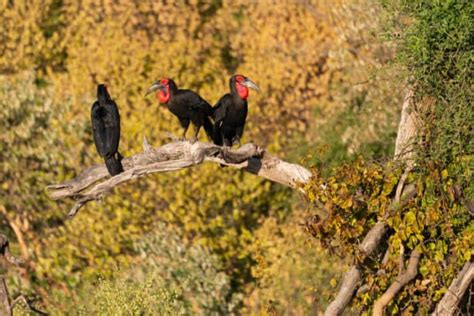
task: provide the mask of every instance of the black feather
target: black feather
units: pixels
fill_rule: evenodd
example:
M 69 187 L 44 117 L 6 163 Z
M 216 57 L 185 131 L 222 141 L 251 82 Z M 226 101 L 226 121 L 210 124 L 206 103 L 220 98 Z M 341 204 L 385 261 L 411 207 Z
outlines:
M 91 111 L 91 117 L 94 141 L 99 155 L 104 158 L 108 170 L 111 175 L 115 175 L 123 171 L 123 168 L 121 164 L 121 159 L 117 158 L 119 156 L 118 149 L 120 138 L 120 117 L 116 103 L 110 98 L 105 85 L 99 85 L 97 95 L 98 100 L 93 105 Z
M 173 80 L 168 79 L 170 97 L 166 105 L 169 110 L 178 118 L 183 129 L 183 137 L 185 137 L 188 128 L 191 122 L 195 127 L 196 129 L 194 137 L 197 138 L 200 128 L 204 127 L 206 134 L 212 139 L 213 124 L 209 117 L 212 117 L 213 109 L 211 105 L 198 94 L 192 90 L 184 89 L 178 89 Z

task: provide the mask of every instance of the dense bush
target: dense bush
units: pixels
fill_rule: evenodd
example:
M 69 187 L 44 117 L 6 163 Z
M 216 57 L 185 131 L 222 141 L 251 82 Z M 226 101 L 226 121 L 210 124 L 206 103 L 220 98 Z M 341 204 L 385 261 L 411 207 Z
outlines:
M 309 315 L 324 311 L 335 285 L 336 280 L 341 276 L 345 261 L 339 257 L 329 256 L 329 252 L 320 245 L 320 243 L 308 237 L 303 228 L 300 214 L 296 213 L 282 222 L 273 217 L 268 218 L 254 234 L 256 242 L 254 242 L 251 249 L 257 262 L 252 270 L 252 274 L 255 278 L 257 284 L 245 298 L 245 305 L 244 314 L 259 315 L 267 313 L 281 315 L 289 312 L 299 315 Z
M 368 292 L 358 294 L 353 303 L 365 313 L 370 313 L 373 304 L 395 280 L 400 270 L 400 255 L 405 262 L 412 250 L 420 251 L 421 256 L 416 279 L 405 286 L 388 307 L 388 313 L 426 314 L 433 310 L 464 263 L 471 260 L 473 253 L 474 223 L 472 219 L 472 207 L 474 175 L 474 132 L 471 125 L 474 120 L 474 109 L 472 105 L 472 72 L 473 40 L 474 4 L 470 1 L 401 1 L 388 6 L 396 15 L 392 27 L 401 27 L 401 31 L 391 30 L 398 35 L 396 40 L 399 47 L 398 62 L 409 75 L 408 79 L 415 91 L 415 108 L 410 110 L 419 113 L 422 122 L 417 139 L 415 165 L 406 182 L 416 186 L 416 196 L 400 203 L 392 203 L 396 186 L 404 169 L 403 165 L 395 163 L 376 164 L 360 159 L 351 164 L 341 166 L 335 170 L 332 177 L 325 177 L 315 170 L 313 181 L 306 187 L 308 200 L 316 206 L 307 228 L 328 248 L 349 255 L 354 263 L 360 263 L 363 257 L 357 246 L 371 227 L 384 216 L 390 229 L 384 249 L 372 257 L 365 259 L 362 284 L 368 285 Z M 387 263 L 379 263 L 387 248 L 388 258 Z
M 66 308 L 73 312 L 79 309 L 79 314 L 116 315 L 179 315 L 199 314 L 204 315 L 219 315 L 230 312 L 238 306 L 228 302 L 228 297 L 231 293 L 230 278 L 223 270 L 222 263 L 219 258 L 211 253 L 203 247 L 183 243 L 183 239 L 176 230 L 163 224 L 157 224 L 152 233 L 145 236 L 135 243 L 136 259 L 130 268 L 115 271 L 111 280 L 101 278 L 96 284 L 89 284 L 81 287 L 79 300 Z

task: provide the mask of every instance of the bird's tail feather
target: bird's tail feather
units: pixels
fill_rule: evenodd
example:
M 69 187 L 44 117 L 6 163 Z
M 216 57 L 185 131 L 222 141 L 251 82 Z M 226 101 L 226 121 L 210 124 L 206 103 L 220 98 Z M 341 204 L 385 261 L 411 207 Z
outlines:
M 111 156 L 107 158 L 105 158 L 105 163 L 108 171 L 111 176 L 114 176 L 124 171 L 121 162 L 121 157 L 119 153 L 117 158 L 116 155 Z
M 214 141 L 214 126 L 209 117 L 204 117 L 203 124 L 204 129 L 207 136 L 211 141 Z
M 220 128 L 219 128 L 217 123 L 214 125 L 212 139 L 214 144 L 220 146 L 224 145 L 223 144 L 221 132 Z

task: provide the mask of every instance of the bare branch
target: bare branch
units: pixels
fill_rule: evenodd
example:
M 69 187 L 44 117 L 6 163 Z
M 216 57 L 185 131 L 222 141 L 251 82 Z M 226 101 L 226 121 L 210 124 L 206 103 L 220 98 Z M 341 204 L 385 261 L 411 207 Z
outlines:
M 402 243 L 400 245 L 399 262 L 399 275 L 401 275 L 405 269 L 404 263 L 405 253 L 405 249 Z
M 399 125 L 395 149 L 395 159 L 404 162 L 407 166 L 407 170 L 411 169 L 413 158 L 412 148 L 418 125 L 419 119 L 416 114 L 412 112 L 414 91 L 411 88 L 407 93 L 404 100 L 402 108 L 402 114 Z M 328 306 L 324 314 L 325 316 L 340 315 L 345 309 L 356 292 L 357 287 L 361 277 L 360 266 L 355 264 L 346 273 L 343 279 L 340 290 L 334 300 Z M 365 237 L 359 248 L 366 257 L 371 255 L 379 245 L 388 228 L 385 222 L 386 216 L 374 225 Z M 408 174 L 401 176 L 396 192 L 396 198 L 393 200 L 390 208 L 394 208 L 400 201 L 402 194 L 410 195 L 415 191 L 412 186 L 410 189 L 404 188 L 405 181 Z
M 235 150 L 224 150 L 223 147 L 208 143 L 198 142 L 176 141 L 157 148 L 152 148 L 144 138 L 144 152 L 122 160 L 125 172 L 110 178 L 104 165 L 97 165 L 85 170 L 74 179 L 58 184 L 48 186 L 50 197 L 55 200 L 66 198 L 73 198 L 76 202 L 68 216 L 74 216 L 80 208 L 89 202 L 98 199 L 112 189 L 121 184 L 151 173 L 168 172 L 196 166 L 204 162 L 212 162 L 246 171 L 267 179 L 290 187 L 294 189 L 298 188 L 298 183 L 305 183 L 311 178 L 311 172 L 302 166 L 285 162 L 266 152 L 261 148 L 253 144 L 246 144 Z
M 345 273 L 341 286 L 338 293 L 336 297 L 326 309 L 324 315 L 327 316 L 340 315 L 351 301 L 355 291 L 358 283 L 361 277 L 361 272 L 358 266 L 354 265 Z
M 46 313 L 41 311 L 34 307 L 31 300 L 29 300 L 22 294 L 23 295 L 19 295 L 12 303 L 12 309 L 19 303 L 21 302 L 33 312 L 39 315 L 49 315 Z
M 458 305 L 467 289 L 471 284 L 474 280 L 474 262 L 466 262 L 463 268 L 458 274 L 451 284 L 448 290 L 443 297 L 436 307 L 435 312 L 431 315 L 454 315 L 457 309 Z
M 413 163 L 413 149 L 419 122 L 419 118 L 417 114 L 414 110 L 414 90 L 410 89 L 405 96 L 404 101 L 402 108 L 401 116 L 399 125 L 395 147 L 395 159 L 405 162 L 410 169 Z
M 338 293 L 336 297 L 327 308 L 324 314 L 325 316 L 334 315 L 340 315 L 350 302 L 355 292 L 361 276 L 360 266 L 354 264 L 345 275 Z M 374 251 L 380 242 L 381 239 L 387 230 L 387 227 L 385 223 L 381 221 L 376 224 L 368 233 L 359 247 L 361 252 L 368 256 Z
M 12 315 L 12 308 L 10 300 L 9 294 L 4 275 L 8 269 L 8 264 L 18 265 L 22 262 L 9 253 L 9 242 L 6 236 L 0 234 L 0 315 Z
M 2 276 L 0 279 L 0 315 L 4 315 L 11 316 L 12 314 L 11 309 L 11 305 L 9 297 L 8 289 L 6 285 L 5 279 Z
M 421 254 L 417 250 L 413 250 L 410 256 L 409 262 L 406 271 L 400 274 L 383 295 L 375 302 L 374 306 L 373 315 L 376 316 L 382 316 L 386 306 L 395 296 L 403 287 L 415 278 L 418 272 L 418 265 L 420 258 Z
M 4 235 L 0 235 L 0 315 L 11 315 L 11 305 L 7 286 L 5 281 L 4 274 L 6 274 L 7 269 L 5 260 L 4 255 L 7 250 L 9 245 L 7 239 Z

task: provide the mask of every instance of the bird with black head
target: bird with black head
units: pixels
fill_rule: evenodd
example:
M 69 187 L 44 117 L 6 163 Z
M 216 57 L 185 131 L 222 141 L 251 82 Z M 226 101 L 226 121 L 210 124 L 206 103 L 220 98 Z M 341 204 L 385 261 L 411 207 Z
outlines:
M 104 160 L 108 171 L 111 176 L 113 176 L 123 172 L 123 167 L 121 163 L 122 157 L 118 151 L 118 148 L 120 140 L 120 117 L 117 105 L 111 98 L 107 89 L 107 85 L 103 84 L 99 84 L 97 90 L 97 99 L 93 104 L 91 110 L 91 119 L 93 132 L 93 136 L 97 151 Z

